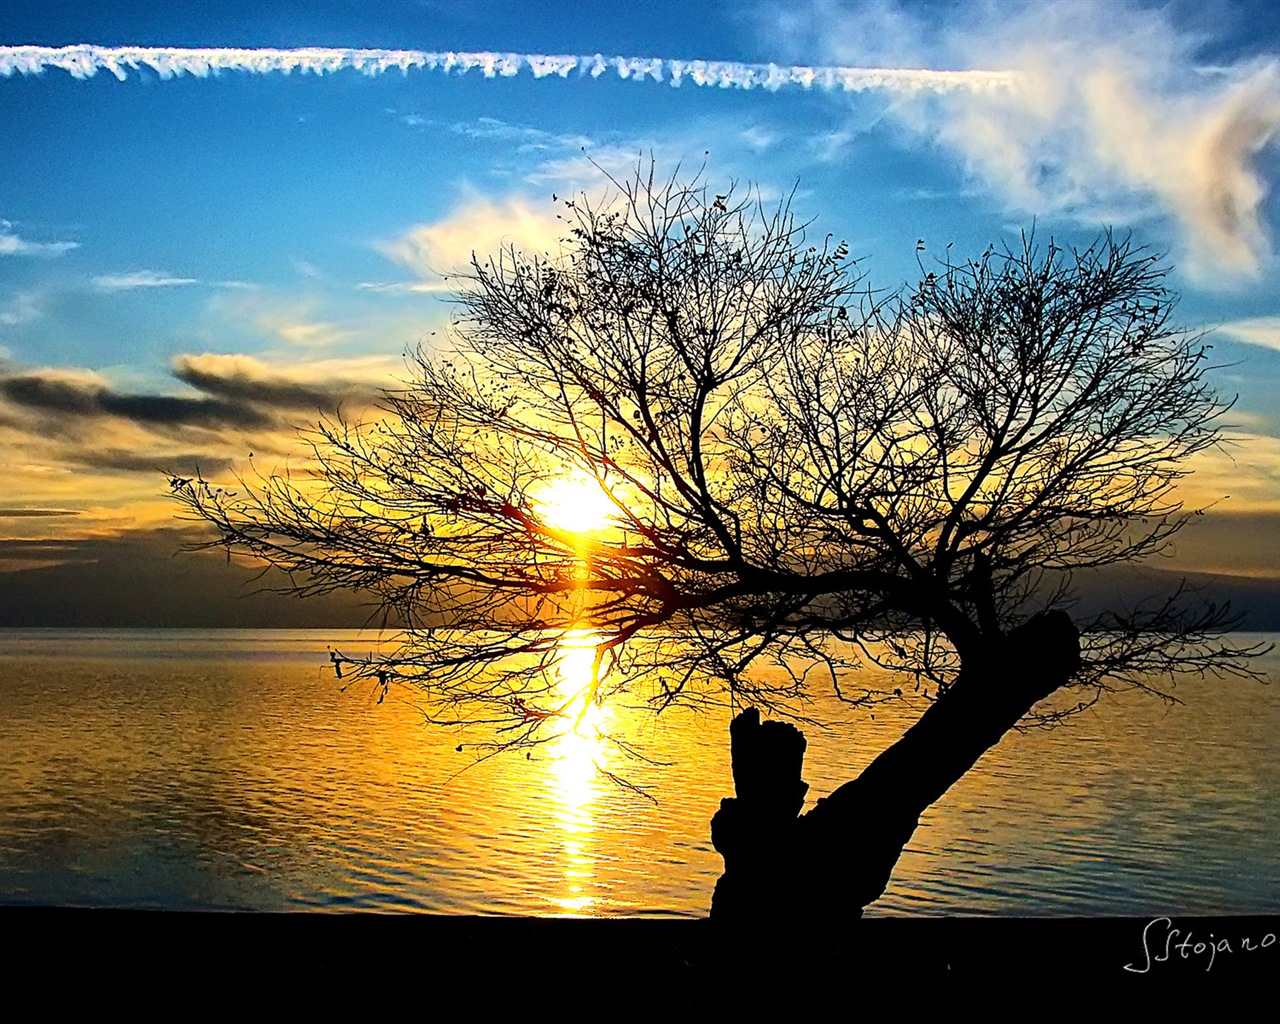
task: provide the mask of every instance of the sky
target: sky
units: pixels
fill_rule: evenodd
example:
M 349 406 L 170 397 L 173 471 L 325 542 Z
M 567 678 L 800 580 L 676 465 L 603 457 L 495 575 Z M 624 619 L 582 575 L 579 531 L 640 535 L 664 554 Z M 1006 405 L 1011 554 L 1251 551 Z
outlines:
M 449 272 L 505 244 L 542 251 L 559 238 L 552 195 L 599 194 L 609 173 L 626 175 L 641 159 L 792 201 L 817 234 L 843 237 L 876 288 L 896 289 L 918 275 L 917 253 L 978 252 L 1031 230 L 1064 245 L 1086 245 L 1109 227 L 1167 256 L 1180 324 L 1212 335 L 1219 391 L 1239 398 L 1227 419 L 1232 446 L 1205 456 L 1183 490 L 1189 504 L 1211 506 L 1201 525 L 1180 535 L 1172 568 L 1259 581 L 1280 581 L 1280 265 L 1276 258 L 1280 164 L 1280 14 L 1271 3 L 907 2 L 424 0 L 418 2 L 96 3 L 7 1 L 0 10 L 0 495 L 0 622 L 21 620 L 22 595 L 45 589 L 50 623 L 123 566 L 153 560 L 151 615 L 180 537 L 163 474 L 200 469 L 208 475 L 283 466 L 320 408 L 362 409 L 406 375 L 405 353 L 440 339 L 451 317 Z

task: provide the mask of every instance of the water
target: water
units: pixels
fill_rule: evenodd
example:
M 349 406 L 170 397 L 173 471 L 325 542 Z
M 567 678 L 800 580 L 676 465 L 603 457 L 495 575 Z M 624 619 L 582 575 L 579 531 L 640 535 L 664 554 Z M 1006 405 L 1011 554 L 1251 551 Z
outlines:
M 359 651 L 362 639 L 339 631 L 159 631 L 3 630 L 0 642 L 0 903 L 188 909 L 367 909 L 479 914 L 703 916 L 722 863 L 709 841 L 709 819 L 731 788 L 726 713 L 618 711 L 659 765 L 633 761 L 589 738 L 572 736 L 548 749 L 483 761 L 456 745 L 477 738 L 426 724 L 408 691 L 379 702 L 368 688 L 341 689 L 326 661 L 326 643 Z M 1168 708 L 1142 695 L 1112 700 L 1060 730 L 1010 734 L 927 813 L 873 914 L 1131 915 L 1280 913 L 1280 776 L 1275 740 L 1280 722 L 1277 688 L 1239 680 L 1181 685 L 1185 707 Z M 846 781 L 899 734 L 907 721 L 881 709 L 874 719 L 823 697 L 813 713 L 841 724 L 828 730 L 806 729 L 811 801 Z M 610 781 L 609 771 L 648 791 L 656 803 Z

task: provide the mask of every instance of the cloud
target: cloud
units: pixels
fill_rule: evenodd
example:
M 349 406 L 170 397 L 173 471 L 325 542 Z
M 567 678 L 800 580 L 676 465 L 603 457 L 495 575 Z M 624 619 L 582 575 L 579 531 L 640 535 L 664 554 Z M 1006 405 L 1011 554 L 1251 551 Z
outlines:
M 438 294 L 451 292 L 452 288 L 445 282 L 417 281 L 401 281 L 399 282 L 361 282 L 356 285 L 357 290 L 366 291 L 381 294 L 403 295 L 412 294 Z
M 80 514 L 77 510 L 42 509 L 34 508 L 0 508 L 0 518 L 25 518 L 75 516 Z
M 163 386 L 125 392 L 90 370 L 0 368 L 0 477 L 5 483 L 6 533 L 28 537 L 110 535 L 173 517 L 164 474 L 224 476 L 252 451 L 266 466 L 288 462 L 304 472 L 311 452 L 299 436 L 299 425 L 314 425 L 321 414 L 340 411 L 351 420 L 375 420 L 382 415 L 376 407 L 382 388 L 399 386 L 395 371 L 404 372 L 401 359 L 380 355 L 275 364 L 249 355 L 206 353 L 179 355 L 171 366 L 174 394 Z M 35 511 L 74 513 L 74 521 Z
M 286 294 L 271 288 L 248 291 L 209 293 L 203 309 L 209 325 L 200 336 L 207 348 L 255 352 L 272 364 L 288 362 L 308 366 L 335 359 L 354 359 L 373 352 L 387 356 L 384 370 L 394 373 L 401 366 L 400 354 L 415 347 L 424 336 L 447 321 L 448 313 L 444 306 L 404 297 L 414 291 L 449 291 L 442 282 L 419 282 L 390 264 L 384 264 L 388 280 L 368 280 L 363 287 L 350 277 L 328 279 L 321 285 Z
M 481 117 L 472 121 L 454 123 L 449 126 L 450 132 L 477 140 L 491 140 L 516 144 L 518 150 L 527 152 L 554 149 L 575 149 L 590 148 L 594 141 L 585 135 L 554 133 L 530 126 L 514 124 L 490 117 Z
M 778 141 L 778 136 L 773 132 L 758 126 L 752 126 L 740 131 L 740 138 L 749 148 L 758 153 L 764 152 Z
M 82 542 L 77 540 L 60 540 L 48 538 L 35 539 L 27 538 L 0 538 L 0 573 L 16 572 L 34 568 L 45 568 L 61 565 L 76 558 Z M 23 518 L 29 510 L 8 510 Z M 52 512 L 54 516 L 73 513 Z M 32 518 L 44 518 L 37 513 Z M 4 512 L 0 512 L 0 517 L 4 517 Z
M 1231 441 L 1201 453 L 1188 465 L 1189 475 L 1178 483 L 1178 494 L 1188 507 L 1213 508 L 1217 512 L 1229 513 L 1280 512 L 1280 439 L 1268 434 L 1231 430 Z
M 112 388 L 97 374 L 85 371 L 48 369 L 22 372 L 0 370 L 0 398 L 17 409 L 80 421 L 110 417 L 148 427 L 221 429 L 230 428 L 240 430 L 283 426 L 281 414 L 291 411 L 334 411 L 340 406 L 367 408 L 377 400 L 381 387 L 394 382 L 387 359 L 381 357 L 349 360 L 331 360 L 280 368 L 251 356 L 208 353 L 180 355 L 171 366 L 174 378 L 196 390 L 198 394 L 122 393 Z
M 1240 320 L 1224 324 L 1217 329 L 1243 342 L 1280 351 L 1280 315 L 1272 315 Z
M 206 353 L 198 355 L 183 355 L 174 360 L 173 373 L 176 378 L 204 393 L 224 399 L 281 409 L 293 409 L 310 412 L 335 409 L 342 405 L 364 408 L 373 405 L 391 378 L 385 360 L 338 360 L 308 364 L 300 367 L 277 367 L 251 356 Z
M 301 347 L 326 347 L 338 344 L 350 336 L 348 331 L 336 323 L 280 319 L 270 322 L 270 327 L 283 340 L 291 345 Z
M 540 211 L 523 198 L 516 196 L 496 201 L 477 196 L 469 199 L 442 220 L 414 227 L 400 237 L 379 246 L 380 251 L 389 258 L 412 270 L 427 280 L 465 272 L 470 265 L 473 251 L 483 257 L 510 246 L 526 253 L 559 252 L 562 227 L 551 213 Z
M 20 236 L 15 232 L 11 221 L 0 219 L 0 256 L 10 255 L 21 256 L 55 257 L 80 247 L 80 243 L 72 241 L 42 242 L 31 241 Z
M 1267 188 L 1256 168 L 1256 156 L 1280 130 L 1280 61 L 1271 58 L 1203 68 L 1197 60 L 1201 38 L 1177 31 L 1167 10 L 1127 3 L 1062 2 L 973 5 L 961 9 L 962 24 L 937 27 L 906 8 L 888 2 L 770 7 L 774 42 L 808 42 L 839 63 L 809 65 L 616 56 L 330 48 L 290 49 L 0 46 L 0 75 L 33 74 L 57 68 L 84 79 L 104 70 L 121 79 L 145 67 L 164 78 L 187 74 L 204 77 L 228 71 L 256 74 L 357 72 L 372 76 L 392 71 L 594 79 L 607 75 L 635 81 L 732 89 L 809 89 L 837 94 L 872 93 L 886 97 L 893 117 L 960 156 L 969 171 L 1021 211 L 1069 215 L 1096 224 L 1097 213 L 1139 195 L 1177 221 L 1192 271 L 1201 280 L 1219 282 L 1258 276 L 1270 253 L 1259 212 Z M 466 135 L 510 140 L 533 147 L 562 145 L 564 138 L 487 118 L 454 127 Z M 826 142 L 828 157 L 838 155 L 844 139 L 837 131 Z
M 151 270 L 140 270 L 126 273 L 94 276 L 91 282 L 98 288 L 107 291 L 115 291 L 148 288 L 186 286 L 198 284 L 198 280 L 194 278 L 179 277 Z
M 674 166 L 680 162 L 679 152 L 704 152 L 707 147 L 690 144 L 682 150 L 669 138 L 661 142 L 644 142 L 637 140 L 600 147 L 570 156 L 556 157 L 544 160 L 531 172 L 525 176 L 525 182 L 536 185 L 552 185 L 564 192 L 583 192 L 590 193 L 610 189 L 610 177 L 628 179 L 634 174 L 638 165 L 647 161 L 652 156 L 659 166 Z
M 285 299 L 270 291 L 257 289 L 242 289 L 233 294 L 223 294 L 210 298 L 207 308 L 217 316 L 226 318 L 239 330 L 249 329 L 258 342 L 264 332 L 283 343 L 292 351 L 294 359 L 301 358 L 299 350 L 332 348 L 349 341 L 360 333 L 360 322 L 352 317 L 350 307 L 342 307 L 343 322 L 332 318 L 338 307 L 324 301 L 323 292 Z
M 207 452 L 162 452 L 146 453 L 127 449 L 110 448 L 71 454 L 70 461 L 79 466 L 99 472 L 141 473 L 153 476 L 164 474 L 194 474 L 198 471 L 205 476 L 224 474 L 232 467 L 233 458 L 225 456 L 214 456 Z
M 1257 277 L 1271 254 L 1259 211 L 1268 189 L 1257 167 L 1259 152 L 1273 142 L 1280 127 L 1280 62 L 1270 56 L 1206 68 L 1199 59 L 1206 39 L 1177 29 L 1168 8 L 1077 0 L 1073 2 L 971 5 L 945 23 L 925 21 L 928 9 L 910 9 L 894 4 L 817 4 L 787 9 L 771 22 L 772 38 L 813 46 L 834 60 L 922 61 L 930 66 L 997 66 L 1009 73 L 1008 89 L 897 92 L 888 97 L 885 115 L 957 155 L 969 173 L 1015 209 L 1035 214 L 1061 214 L 1096 226 L 1100 212 L 1140 201 L 1172 218 L 1180 230 L 1186 268 L 1201 281 L 1217 284 Z
M 1013 85 L 1007 72 L 978 70 L 944 71 L 914 68 L 786 65 L 645 57 L 479 52 L 433 52 L 413 50 L 326 48 L 275 49 L 255 48 L 110 47 L 79 45 L 63 47 L 0 46 L 0 75 L 36 75 L 48 69 L 60 69 L 82 80 L 105 70 L 124 81 L 130 72 L 148 68 L 164 79 L 187 74 L 202 78 L 228 71 L 256 74 L 330 73 L 351 69 L 370 76 L 396 71 L 426 70 L 460 74 L 478 70 L 485 78 L 510 77 L 528 72 L 538 79 L 554 76 L 596 79 L 607 74 L 634 81 L 668 82 L 672 86 L 775 90 L 795 88 L 850 92 L 874 90 L 900 94 L 1003 90 Z
M 28 292 L 21 292 L 14 295 L 10 301 L 0 308 L 0 325 L 7 327 L 21 326 L 39 319 L 43 314 L 43 310 L 37 296 Z
M 210 428 L 233 426 L 239 428 L 263 427 L 273 422 L 274 418 L 248 405 L 218 398 L 147 394 L 121 394 L 88 374 L 44 369 L 44 371 L 0 375 L 0 396 L 15 405 L 36 412 L 68 416 L 79 419 L 90 417 L 114 417 L 152 426 L 171 427 L 196 426 Z

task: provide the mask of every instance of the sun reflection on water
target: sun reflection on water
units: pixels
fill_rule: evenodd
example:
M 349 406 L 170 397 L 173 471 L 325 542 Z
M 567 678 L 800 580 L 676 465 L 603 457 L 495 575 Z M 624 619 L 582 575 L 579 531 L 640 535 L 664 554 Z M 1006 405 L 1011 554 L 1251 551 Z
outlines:
M 551 900 L 563 913 L 588 915 L 599 900 L 588 891 L 595 876 L 595 854 L 593 805 L 598 793 L 602 771 L 608 768 L 608 745 L 600 736 L 609 717 L 608 710 L 594 701 L 593 668 L 599 636 L 588 630 L 572 630 L 561 640 L 555 669 L 557 692 L 564 705 L 566 727 L 551 746 L 553 781 L 557 800 L 556 823 L 562 834 L 564 895 Z

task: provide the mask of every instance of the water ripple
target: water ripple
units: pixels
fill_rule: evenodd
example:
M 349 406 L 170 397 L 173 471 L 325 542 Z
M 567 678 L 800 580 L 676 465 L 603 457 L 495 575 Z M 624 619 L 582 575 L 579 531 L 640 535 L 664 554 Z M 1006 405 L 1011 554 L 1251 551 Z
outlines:
M 627 764 L 628 778 L 657 793 L 657 806 L 609 783 L 586 760 L 501 758 L 470 766 L 456 732 L 431 731 L 408 700 L 376 704 L 317 670 L 330 634 L 88 633 L 55 638 L 18 631 L 0 639 L 0 778 L 0 902 L 193 909 L 356 909 L 461 913 L 704 915 L 722 863 L 709 843 L 709 819 L 731 787 L 725 717 L 673 712 L 642 732 L 652 754 L 672 767 Z M 874 914 L 1056 915 L 1280 912 L 1274 854 L 1280 834 L 1280 788 L 1274 747 L 1280 708 L 1274 689 L 1253 688 L 1243 703 L 1237 683 L 1180 688 L 1188 707 L 1169 712 L 1147 700 L 1117 702 L 1063 730 L 1007 737 L 925 815 Z M 806 767 L 811 802 L 849 779 L 907 724 L 882 709 L 873 727 L 819 698 L 813 710 L 854 724 L 810 733 Z

